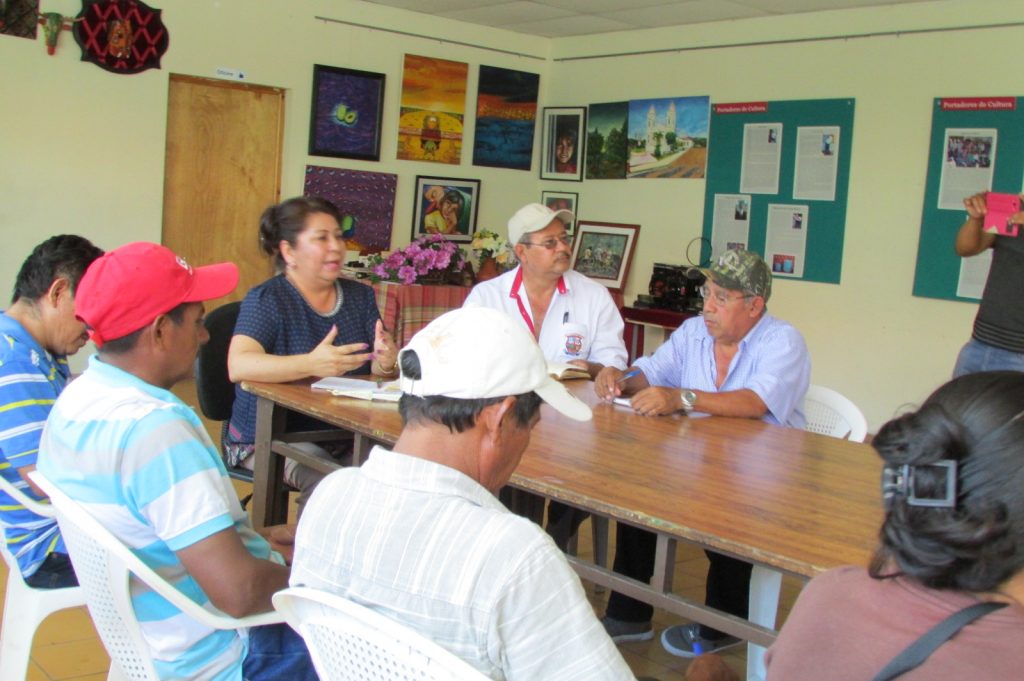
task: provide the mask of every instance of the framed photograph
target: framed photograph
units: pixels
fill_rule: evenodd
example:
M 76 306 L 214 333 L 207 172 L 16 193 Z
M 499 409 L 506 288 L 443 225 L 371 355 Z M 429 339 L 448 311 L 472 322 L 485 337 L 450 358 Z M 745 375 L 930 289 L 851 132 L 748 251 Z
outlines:
M 562 108 L 545 108 L 543 117 L 542 158 L 540 175 L 541 179 L 582 181 L 586 124 L 586 107 L 564 107 Z
M 456 242 L 471 242 L 476 227 L 481 181 L 473 179 L 462 179 L 426 176 L 417 176 L 415 188 L 412 233 L 413 240 L 425 235 L 439 233 Z
M 572 268 L 615 291 L 622 292 L 627 279 L 640 227 L 639 225 L 579 221 L 576 235 L 574 240 L 571 261 Z
M 570 192 L 542 191 L 541 203 L 554 211 L 565 210 L 569 210 L 576 216 L 577 221 L 579 216 L 578 209 L 578 193 Z M 575 220 L 572 224 L 566 225 L 566 231 L 571 236 L 575 234 Z
M 309 154 L 314 155 L 378 161 L 380 157 L 381 127 L 385 78 L 383 74 L 316 64 L 314 68 L 314 73 L 309 143 Z

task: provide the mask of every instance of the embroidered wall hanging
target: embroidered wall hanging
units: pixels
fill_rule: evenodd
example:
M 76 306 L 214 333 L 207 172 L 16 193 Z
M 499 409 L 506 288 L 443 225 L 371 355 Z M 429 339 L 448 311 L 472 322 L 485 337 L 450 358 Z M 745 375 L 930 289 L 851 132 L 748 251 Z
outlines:
M 0 34 L 23 38 L 36 39 L 37 35 L 37 22 L 39 15 L 39 0 L 0 0 Z
M 162 10 L 152 8 L 138 0 L 83 0 L 83 8 L 74 25 L 73 34 L 82 50 L 82 61 L 89 61 L 110 72 L 121 74 L 135 74 L 151 68 L 160 68 L 160 59 L 168 48 L 169 34 L 161 19 Z

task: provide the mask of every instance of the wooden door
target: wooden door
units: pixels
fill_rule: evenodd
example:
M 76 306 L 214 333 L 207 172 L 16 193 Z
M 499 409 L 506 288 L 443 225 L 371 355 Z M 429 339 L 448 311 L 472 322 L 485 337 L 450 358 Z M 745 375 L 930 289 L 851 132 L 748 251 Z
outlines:
M 279 200 L 284 112 L 284 90 L 276 88 L 171 74 L 169 89 L 162 242 L 195 266 L 229 260 L 240 266 L 240 283 L 232 296 L 206 304 L 209 310 L 229 300 L 240 300 L 250 288 L 266 279 L 272 272 L 271 260 L 258 247 L 258 221 L 263 209 Z

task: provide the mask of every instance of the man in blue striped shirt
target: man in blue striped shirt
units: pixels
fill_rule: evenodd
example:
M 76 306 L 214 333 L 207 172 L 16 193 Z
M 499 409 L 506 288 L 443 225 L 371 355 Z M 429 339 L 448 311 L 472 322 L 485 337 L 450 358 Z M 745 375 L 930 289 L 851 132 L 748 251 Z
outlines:
M 702 414 L 758 419 L 778 425 L 802 429 L 805 424 L 802 405 L 810 381 L 810 356 L 800 332 L 789 324 L 768 314 L 766 305 L 771 293 L 771 271 L 760 256 L 750 250 L 728 250 L 705 273 L 708 279 L 701 291 L 704 298 L 703 317 L 687 320 L 651 357 L 638 359 L 634 370 L 625 373 L 610 367 L 602 371 L 594 382 L 598 394 L 608 399 L 631 393 L 630 406 L 638 413 L 653 417 L 682 410 Z M 709 606 L 746 619 L 748 615 L 748 597 L 752 566 L 738 559 L 708 551 L 709 566 L 705 602 Z M 603 622 L 615 642 L 651 639 L 653 607 L 616 592 L 611 595 Z M 653 573 L 656 541 L 654 534 L 619 523 L 614 571 L 647 582 Z M 739 639 L 703 625 L 695 623 L 667 628 L 660 639 L 667 652 L 682 657 L 693 657 L 741 643 Z
M 204 301 L 228 295 L 238 283 L 238 268 L 230 263 L 193 268 L 162 245 L 133 242 L 94 261 L 81 281 L 76 309 L 99 351 L 83 374 L 63 392 L 54 405 L 40 444 L 39 470 L 101 522 L 153 569 L 200 606 L 236 617 L 272 610 L 271 595 L 287 585 L 289 569 L 264 538 L 254 531 L 238 500 L 219 455 L 197 414 L 170 391 L 176 383 L 191 376 L 197 349 L 210 338 L 203 323 Z M 160 679 L 228 680 L 316 679 L 304 642 L 285 624 L 238 630 L 213 630 L 193 620 L 145 586 L 133 586 L 133 604 Z
M 35 468 L 40 436 L 52 405 L 68 381 L 69 371 L 66 357 L 80 350 L 87 340 L 84 324 L 75 318 L 74 297 L 80 279 L 92 261 L 103 252 L 83 237 L 71 235 L 53 236 L 34 248 L 17 273 L 11 306 L 0 315 L 0 476 L 32 499 L 46 498 L 26 476 Z M 37 515 L 0 490 L 0 519 L 8 548 L 27 583 L 36 588 L 58 588 L 77 585 L 77 580 L 69 560 L 55 520 Z

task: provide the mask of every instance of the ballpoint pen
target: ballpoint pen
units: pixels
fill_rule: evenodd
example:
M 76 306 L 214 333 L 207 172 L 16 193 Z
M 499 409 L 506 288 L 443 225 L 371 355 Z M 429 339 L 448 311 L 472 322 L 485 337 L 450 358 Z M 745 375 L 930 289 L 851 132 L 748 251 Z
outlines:
M 627 372 L 623 376 L 616 380 L 616 384 L 621 383 L 641 373 L 641 369 L 634 369 Z

